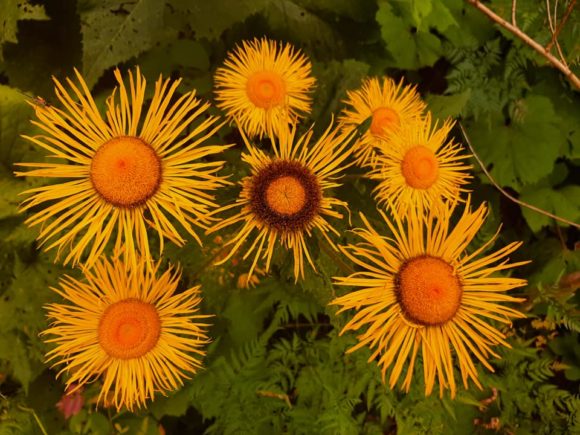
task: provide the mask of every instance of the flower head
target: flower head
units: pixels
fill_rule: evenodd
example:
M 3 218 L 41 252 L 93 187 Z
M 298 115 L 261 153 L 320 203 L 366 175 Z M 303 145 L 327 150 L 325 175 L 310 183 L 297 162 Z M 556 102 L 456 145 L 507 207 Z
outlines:
M 354 145 L 354 152 L 358 164 L 365 166 L 372 166 L 379 150 L 387 149 L 390 145 L 389 135 L 403 127 L 411 124 L 420 119 L 426 106 L 417 93 L 414 86 L 409 85 L 403 86 L 403 79 L 397 84 L 389 77 L 378 78 L 374 77 L 365 79 L 361 88 L 353 91 L 347 91 L 348 99 L 343 102 L 348 106 L 343 110 L 340 120 L 345 129 L 359 128 L 365 121 L 370 120 L 368 128 Z
M 139 71 L 129 74 L 129 90 L 116 69 L 115 75 L 119 86 L 107 100 L 106 120 L 102 117 L 81 75 L 76 71 L 80 89 L 73 81 L 66 79 L 71 91 L 67 91 L 55 78 L 56 93 L 63 106 L 62 110 L 52 106 L 35 106 L 38 121 L 32 122 L 46 133 L 40 136 L 25 138 L 48 151 L 60 161 L 52 163 L 22 163 L 18 165 L 35 169 L 15 175 L 54 179 L 54 183 L 23 192 L 30 195 L 23 203 L 22 210 L 35 211 L 25 222 L 31 226 L 41 225 L 39 239 L 46 249 L 57 248 L 57 256 L 68 249 L 64 262 L 78 263 L 86 252 L 86 264 L 91 265 L 102 252 L 116 230 L 115 245 L 117 249 L 126 246 L 125 252 L 134 264 L 137 253 L 150 256 L 147 226 L 159 234 L 161 252 L 165 236 L 179 245 L 185 242 L 177 227 L 176 222 L 199 242 L 194 226 L 205 228 L 211 221 L 208 215 L 216 205 L 210 192 L 226 183 L 224 178 L 215 174 L 224 163 L 203 161 L 204 157 L 222 152 L 227 146 L 204 144 L 220 127 L 215 116 L 199 120 L 210 105 L 196 100 L 194 91 L 185 93 L 171 104 L 180 81 L 158 79 L 154 95 L 147 112 L 144 108 L 146 81 Z M 45 207 L 37 211 L 37 206 Z
M 375 360 L 382 369 L 383 382 L 390 370 L 389 385 L 393 389 L 403 373 L 404 366 L 408 363 L 401 389 L 409 390 L 418 353 L 422 354 L 425 394 L 431 394 L 437 378 L 441 396 L 445 389 L 450 389 L 453 398 L 456 391 L 453 361 L 458 361 L 463 384 L 467 389 L 469 378 L 481 389 L 474 359 L 493 372 L 489 357 L 499 357 L 492 348 L 500 344 L 509 347 L 504 334 L 489 323 L 491 319 L 509 326 L 512 318 L 525 317 L 520 312 L 503 304 L 523 301 L 504 293 L 509 290 L 526 285 L 526 280 L 499 276 L 495 273 L 528 263 L 527 261 L 510 263 L 507 257 L 520 246 L 522 242 L 513 242 L 495 252 L 485 254 L 496 238 L 497 234 L 482 246 L 470 252 L 466 250 L 483 223 L 488 212 L 484 204 L 472 213 L 469 200 L 456 226 L 450 226 L 451 208 L 425 215 L 411 214 L 406 221 L 396 215 L 393 222 L 380 212 L 393 236 L 379 234 L 362 215 L 366 228 L 354 230 L 364 243 L 341 247 L 342 252 L 362 269 L 347 277 L 335 278 L 338 285 L 362 288 L 334 299 L 331 304 L 342 306 L 339 312 L 355 309 L 354 315 L 341 332 L 360 331 L 358 342 L 348 353 L 367 345 L 373 352 L 368 362 Z
M 244 42 L 228 55 L 223 67 L 217 69 L 215 77 L 215 93 L 218 107 L 225 111 L 229 119 L 237 121 L 241 129 L 251 137 L 264 134 L 275 135 L 277 126 L 288 122 L 295 123 L 305 113 L 310 113 L 311 99 L 309 95 L 315 83 L 315 79 L 311 75 L 311 65 L 307 58 L 292 46 L 263 38 Z
M 445 201 L 456 201 L 465 190 L 461 186 L 467 183 L 471 177 L 467 171 L 472 167 L 464 161 L 470 156 L 462 153 L 461 146 L 446 139 L 454 123 L 446 120 L 441 127 L 431 123 L 431 115 L 427 114 L 424 119 L 404 128 L 390 136 L 391 146 L 382 149 L 369 176 L 380 183 L 375 189 L 375 196 L 379 203 L 385 203 L 396 212 L 402 215 L 414 208 L 421 210 L 441 207 Z
M 346 203 L 328 195 L 327 190 L 340 185 L 334 180 L 346 167 L 342 164 L 349 155 L 347 148 L 351 137 L 332 129 L 332 123 L 321 137 L 310 147 L 313 130 L 296 139 L 296 128 L 288 129 L 276 141 L 272 139 L 273 155 L 267 154 L 250 143 L 244 135 L 248 153 L 242 154 L 242 159 L 251 166 L 251 174 L 241 181 L 242 191 L 235 204 L 223 207 L 220 212 L 233 208 L 240 208 L 237 214 L 225 219 L 211 228 L 211 232 L 242 222 L 241 228 L 225 245 L 233 245 L 229 254 L 217 264 L 222 264 L 232 257 L 244 242 L 251 240 L 251 244 L 243 258 L 253 255 L 254 259 L 247 278 L 250 279 L 260 257 L 266 259 L 265 272 L 269 270 L 270 263 L 275 247 L 278 243 L 293 251 L 295 280 L 303 275 L 304 256 L 314 269 L 306 241 L 314 229 L 318 230 L 330 244 L 335 247 L 327 232 L 339 233 L 327 222 L 327 217 L 342 218 L 341 214 L 335 210 L 335 206 L 347 207 Z
M 47 308 L 51 326 L 43 332 L 43 336 L 53 336 L 46 343 L 55 343 L 56 347 L 47 354 L 48 361 L 54 361 L 54 365 L 65 365 L 59 373 L 68 372 L 67 393 L 72 394 L 84 385 L 100 377 L 103 383 L 98 401 L 103 402 L 108 398 L 119 409 L 124 406 L 130 410 L 140 407 L 158 391 L 163 392 L 176 389 L 182 385 L 184 379 L 201 367 L 200 357 L 204 355 L 203 347 L 209 342 L 204 331 L 207 325 L 199 321 L 210 316 L 197 314 L 200 301 L 198 286 L 176 294 L 180 273 L 170 268 L 158 277 L 159 263 L 150 268 L 143 259 L 139 257 L 136 267 L 129 268 L 116 258 L 111 261 L 103 259 L 97 262 L 93 270 L 83 267 L 85 278 L 84 283 L 66 275 L 60 282 L 60 289 L 53 288 L 70 304 L 50 304 Z

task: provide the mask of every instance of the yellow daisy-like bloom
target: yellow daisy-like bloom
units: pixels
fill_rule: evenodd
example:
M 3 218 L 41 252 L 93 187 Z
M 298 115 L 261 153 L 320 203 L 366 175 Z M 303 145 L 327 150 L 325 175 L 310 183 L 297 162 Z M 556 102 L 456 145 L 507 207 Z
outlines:
M 56 94 L 65 110 L 50 106 L 35 106 L 38 121 L 32 122 L 47 134 L 25 138 L 48 151 L 62 162 L 48 163 L 23 163 L 19 165 L 37 169 L 15 173 L 19 176 L 58 178 L 56 183 L 23 192 L 32 195 L 23 202 L 22 210 L 30 210 L 42 204 L 45 208 L 36 212 L 25 221 L 30 226 L 41 225 L 39 239 L 47 250 L 57 247 L 57 259 L 65 248 L 69 251 L 63 262 L 78 263 L 88 247 L 87 265 L 93 264 L 104 249 L 116 228 L 115 248 L 126 247 L 125 253 L 134 265 L 138 252 L 146 257 L 150 257 L 147 228 L 151 227 L 159 233 L 162 252 L 165 236 L 179 245 L 186 243 L 169 216 L 199 242 L 194 226 L 205 228 L 213 221 L 208 215 L 216 205 L 208 192 L 226 184 L 225 179 L 215 173 L 223 166 L 223 162 L 208 162 L 201 160 L 206 156 L 222 152 L 228 146 L 203 144 L 220 128 L 216 117 L 202 118 L 210 104 L 196 100 L 194 91 L 186 93 L 171 104 L 180 81 L 158 80 L 155 85 L 155 93 L 148 109 L 144 115 L 145 80 L 137 68 L 135 75 L 129 73 L 130 87 L 126 88 L 119 71 L 114 71 L 119 86 L 107 100 L 106 121 L 101 115 L 81 75 L 75 70 L 80 88 L 71 80 L 67 82 L 75 98 L 55 78 Z
M 119 409 L 124 406 L 130 410 L 141 406 L 157 392 L 164 393 L 181 387 L 184 379 L 201 367 L 201 358 L 205 353 L 202 349 L 209 341 L 205 333 L 206 325 L 199 321 L 210 316 L 197 314 L 201 299 L 198 285 L 175 295 L 181 273 L 170 268 L 158 277 L 159 262 L 152 268 L 140 257 L 135 267 L 130 267 L 115 258 L 111 261 L 99 259 L 93 269 L 82 267 L 86 280 L 82 282 L 68 276 L 61 279 L 60 289 L 52 288 L 71 304 L 66 305 L 57 303 L 48 305 L 48 316 L 53 324 L 41 334 L 57 337 L 46 339 L 46 343 L 57 343 L 56 347 L 47 354 L 48 361 L 55 361 L 54 366 L 65 365 L 59 373 L 68 372 L 67 387 L 68 395 L 100 376 L 103 382 L 98 401 L 112 403 Z
M 244 242 L 251 240 L 251 246 L 243 256 L 243 260 L 254 254 L 254 259 L 246 279 L 250 280 L 259 258 L 266 259 L 264 271 L 268 272 L 273 252 L 278 240 L 285 248 L 293 251 L 295 280 L 303 276 L 304 257 L 315 268 L 306 244 L 306 237 L 311 235 L 314 229 L 318 230 L 332 247 L 336 249 L 327 232 L 339 234 L 325 218 L 343 218 L 333 207 L 342 206 L 348 210 L 346 203 L 325 194 L 326 190 L 340 185 L 334 180 L 346 167 L 342 164 L 349 155 L 348 148 L 350 137 L 332 128 L 332 123 L 313 146 L 308 146 L 313 133 L 312 129 L 296 140 L 296 128 L 289 129 L 276 140 L 272 139 L 273 156 L 256 148 L 244 137 L 248 152 L 242 154 L 242 159 L 251 166 L 251 174 L 240 181 L 243 190 L 235 203 L 221 208 L 220 212 L 239 207 L 241 211 L 210 228 L 210 233 L 243 221 L 243 225 L 225 246 L 233 245 L 229 254 L 216 264 L 222 264 L 232 257 Z
M 357 129 L 366 122 L 370 121 L 368 128 L 354 145 L 354 154 L 359 165 L 366 166 L 372 166 L 377 156 L 377 152 L 390 146 L 389 136 L 404 126 L 411 124 L 420 119 L 426 106 L 421 99 L 414 86 L 409 85 L 403 86 L 403 79 L 397 84 L 389 77 L 378 78 L 374 77 L 365 79 L 360 89 L 353 91 L 347 91 L 348 99 L 343 102 L 348 106 L 342 112 L 340 120 L 345 129 Z
M 472 213 L 469 201 L 455 227 L 450 223 L 452 208 L 446 208 L 444 212 L 431 212 L 426 215 L 412 214 L 406 221 L 395 214 L 393 223 L 381 212 L 382 216 L 393 235 L 380 235 L 362 215 L 366 228 L 354 230 L 364 243 L 341 247 L 342 252 L 363 270 L 346 277 L 335 278 L 338 285 L 363 288 L 335 299 L 330 303 L 342 307 L 338 312 L 355 309 L 354 317 L 346 324 L 341 333 L 351 330 L 361 332 L 358 336 L 359 343 L 347 351 L 350 353 L 367 345 L 373 352 L 368 362 L 376 360 L 381 368 L 384 383 L 389 369 L 389 388 L 394 388 L 401 376 L 405 365 L 409 362 L 401 388 L 409 392 L 417 354 L 421 351 L 426 395 L 431 394 L 437 377 L 441 396 L 446 388 L 454 398 L 456 391 L 453 361 L 458 360 L 463 383 L 466 389 L 470 378 L 481 389 L 473 357 L 490 370 L 489 356 L 499 357 L 491 348 L 497 345 L 511 346 L 505 341 L 505 335 L 489 323 L 489 318 L 510 326 L 510 318 L 522 318 L 523 314 L 501 304 L 524 301 L 504 294 L 509 290 L 526 285 L 526 280 L 497 276 L 496 272 L 527 264 L 527 261 L 510 263 L 506 257 L 520 247 L 521 242 L 513 242 L 495 252 L 483 256 L 496 239 L 498 233 L 482 246 L 468 254 L 466 249 L 481 227 L 488 212 L 484 204 Z
M 447 201 L 456 201 L 465 190 L 461 186 L 466 184 L 471 177 L 468 172 L 472 167 L 464 162 L 470 156 L 462 153 L 462 147 L 446 139 L 454 123 L 448 120 L 439 128 L 431 123 L 431 115 L 427 114 L 425 118 L 411 126 L 404 127 L 390 137 L 391 145 L 387 148 L 383 148 L 374 168 L 369 174 L 370 178 L 380 182 L 375 189 L 375 197 L 379 203 L 385 203 L 397 213 L 403 215 L 410 209 L 418 209 L 420 214 L 425 208 L 439 208 Z
M 251 137 L 258 135 L 262 138 L 263 134 L 276 135 L 276 128 L 286 122 L 294 123 L 312 108 L 310 94 L 316 81 L 311 75 L 311 65 L 308 59 L 291 45 L 279 43 L 264 38 L 260 40 L 245 41 L 228 55 L 223 67 L 218 68 L 215 75 L 215 92 L 218 107 L 225 111 L 229 120 L 235 120 L 243 131 Z

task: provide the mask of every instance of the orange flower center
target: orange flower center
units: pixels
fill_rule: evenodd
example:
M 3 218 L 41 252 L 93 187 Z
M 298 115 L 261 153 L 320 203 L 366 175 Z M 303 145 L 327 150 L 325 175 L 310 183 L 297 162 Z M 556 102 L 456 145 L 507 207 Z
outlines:
M 435 153 L 427 147 L 420 145 L 416 145 L 407 151 L 401 163 L 402 174 L 406 181 L 407 185 L 416 189 L 427 189 L 434 184 L 438 177 L 439 164 Z
M 98 339 L 101 346 L 106 353 L 113 358 L 124 359 L 137 358 L 146 354 L 154 348 L 158 341 L 161 330 L 161 324 L 157 310 L 152 304 L 134 299 L 127 299 L 115 303 L 107 307 L 100 320 L 98 328 Z
M 292 176 L 283 176 L 272 181 L 266 189 L 266 201 L 272 210 L 282 215 L 292 215 L 298 213 L 304 206 L 306 202 L 306 192 L 304 187 L 298 179 Z
M 144 203 L 156 193 L 161 181 L 161 161 L 153 148 L 139 138 L 126 136 L 121 136 L 112 139 L 100 146 L 93 157 L 90 170 L 90 178 L 95 189 L 108 203 L 121 207 L 133 207 Z
M 380 107 L 373 112 L 370 130 L 373 135 L 378 136 L 384 135 L 387 132 L 399 126 L 400 124 L 400 119 L 397 113 L 393 110 L 389 108 L 385 107 Z
M 411 321 L 424 325 L 437 325 L 442 324 L 454 317 L 461 303 L 462 287 L 453 267 L 445 261 L 439 258 L 428 256 L 421 256 L 410 260 L 402 266 L 396 278 L 397 298 L 405 314 Z
M 285 84 L 279 74 L 268 71 L 260 71 L 262 72 L 257 72 L 250 76 L 247 82 L 246 89 L 247 96 L 254 105 L 261 108 L 269 109 L 282 104 L 286 95 Z

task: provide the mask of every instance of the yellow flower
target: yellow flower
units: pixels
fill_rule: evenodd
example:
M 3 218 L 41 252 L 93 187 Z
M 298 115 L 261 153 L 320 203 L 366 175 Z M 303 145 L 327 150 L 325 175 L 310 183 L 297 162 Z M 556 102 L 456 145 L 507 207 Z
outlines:
M 487 210 L 484 204 L 472 213 L 469 200 L 456 226 L 450 224 L 452 209 L 447 207 L 443 212 L 421 215 L 413 212 L 406 221 L 395 214 L 393 223 L 381 212 L 392 235 L 378 233 L 362 215 L 366 228 L 354 230 L 364 243 L 339 247 L 361 270 L 347 277 L 334 278 L 338 285 L 362 288 L 335 299 L 330 303 L 341 306 L 340 312 L 352 309 L 357 311 L 341 332 L 361 330 L 357 343 L 348 353 L 367 345 L 373 352 L 368 362 L 375 360 L 382 369 L 383 383 L 390 369 L 389 386 L 394 388 L 401 376 L 405 365 L 409 362 L 401 388 L 409 392 L 417 354 L 421 351 L 426 395 L 431 393 L 437 378 L 441 396 L 445 389 L 450 389 L 452 398 L 457 393 L 452 361 L 457 358 L 463 383 L 466 389 L 470 378 L 481 389 L 473 357 L 489 370 L 494 371 L 488 360 L 490 356 L 499 357 L 491 348 L 499 344 L 509 347 L 504 334 L 490 324 L 489 319 L 511 326 L 510 318 L 525 317 L 521 313 L 502 304 L 524 300 L 506 295 L 505 291 L 525 285 L 526 280 L 499 276 L 496 272 L 527 264 L 527 261 L 512 263 L 506 257 L 520 246 L 522 242 L 513 242 L 495 252 L 484 255 L 496 239 L 498 233 L 477 250 L 465 251 L 485 220 Z
M 303 276 L 304 257 L 315 268 L 307 247 L 306 238 L 311 236 L 313 230 L 317 229 L 331 246 L 336 249 L 327 232 L 339 234 L 325 218 L 343 218 L 333 207 L 340 206 L 347 208 L 346 203 L 326 194 L 327 189 L 340 186 L 335 180 L 345 168 L 343 162 L 349 156 L 348 147 L 351 137 L 340 133 L 331 124 L 313 146 L 308 146 L 313 133 L 312 129 L 296 140 L 296 128 L 286 128 L 286 132 L 280 135 L 277 142 L 272 138 L 273 157 L 253 146 L 244 135 L 248 153 L 242 153 L 242 160 L 251 165 L 251 174 L 241 181 L 242 190 L 237 202 L 223 207 L 220 212 L 239 207 L 238 213 L 211 227 L 210 233 L 242 221 L 242 226 L 224 246 L 234 245 L 228 255 L 216 264 L 222 264 L 232 257 L 244 242 L 250 241 L 251 245 L 243 257 L 244 260 L 253 254 L 254 259 L 246 279 L 250 280 L 259 258 L 266 259 L 265 272 L 269 271 L 272 255 L 277 242 L 293 251 L 295 280 Z
M 185 242 L 175 225 L 176 221 L 199 242 L 194 226 L 205 228 L 212 220 L 207 216 L 216 205 L 210 192 L 227 182 L 215 173 L 223 166 L 223 162 L 206 162 L 203 158 L 223 151 L 227 146 L 203 144 L 219 129 L 216 117 L 203 117 L 209 105 L 196 99 L 194 91 L 185 93 L 171 104 L 180 81 L 160 80 L 156 82 L 154 96 L 146 113 L 144 107 L 146 81 L 137 68 L 135 75 L 129 73 L 129 90 L 125 86 L 118 69 L 114 72 L 119 86 L 107 100 L 106 120 L 101 116 L 81 75 L 76 72 L 80 88 L 71 80 L 67 79 L 71 94 L 55 79 L 56 93 L 63 106 L 63 110 L 50 106 L 35 106 L 38 121 L 32 122 L 46 133 L 40 136 L 25 138 L 48 151 L 61 162 L 51 163 L 23 163 L 19 165 L 37 169 L 15 173 L 19 176 L 55 178 L 54 184 L 25 191 L 32 195 L 24 201 L 22 210 L 35 210 L 25 222 L 31 226 L 41 225 L 39 239 L 47 250 L 57 247 L 57 259 L 63 250 L 70 250 L 63 263 L 80 262 L 84 252 L 89 248 L 86 264 L 91 265 L 103 251 L 116 228 L 115 247 L 128 247 L 125 252 L 133 264 L 139 252 L 146 257 L 150 256 L 147 227 L 151 227 L 159 234 L 162 253 L 165 236 L 181 246 Z M 37 211 L 39 204 L 45 208 Z
M 71 304 L 54 304 L 48 305 L 48 316 L 53 324 L 41 334 L 55 337 L 46 339 L 46 343 L 56 343 L 56 347 L 47 354 L 48 361 L 55 361 L 54 366 L 65 365 L 59 373 L 68 372 L 67 387 L 73 386 L 71 393 L 99 377 L 103 380 L 98 402 L 110 401 L 119 409 L 124 406 L 130 410 L 140 407 L 158 391 L 163 392 L 179 388 L 189 373 L 195 373 L 201 366 L 202 349 L 209 341 L 205 333 L 206 325 L 198 321 L 211 316 L 197 314 L 201 299 L 198 286 L 175 294 L 181 273 L 170 268 L 157 278 L 159 263 L 151 267 L 140 257 L 135 267 L 130 267 L 115 258 L 111 261 L 99 259 L 93 269 L 82 267 L 86 280 L 82 282 L 68 276 L 61 279 L 60 289 L 53 289 Z
M 348 99 L 343 102 L 349 107 L 343 109 L 340 121 L 345 129 L 357 129 L 368 120 L 371 124 L 354 146 L 354 152 L 358 164 L 365 166 L 372 166 L 377 156 L 377 151 L 389 148 L 390 144 L 389 135 L 402 127 L 411 124 L 420 119 L 426 105 L 420 98 L 414 86 L 409 85 L 403 86 L 403 80 L 399 81 L 398 85 L 389 77 L 380 78 L 367 78 L 360 89 L 353 91 L 347 91 Z
M 381 154 L 377 158 L 374 168 L 369 174 L 370 178 L 380 182 L 374 191 L 378 203 L 385 203 L 397 213 L 403 215 L 409 210 L 415 208 L 419 210 L 441 207 L 445 201 L 454 201 L 459 200 L 461 192 L 467 192 L 461 186 L 467 183 L 471 177 L 467 171 L 472 167 L 464 162 L 470 155 L 461 154 L 461 146 L 450 141 L 446 142 L 449 132 L 453 126 L 453 122 L 447 121 L 439 128 L 431 123 L 431 116 L 429 112 L 424 119 L 401 129 L 390 137 L 391 145 L 387 148 L 383 148 Z
M 316 81 L 311 75 L 311 65 L 307 58 L 292 46 L 263 38 L 262 40 L 245 41 L 228 55 L 223 67 L 217 69 L 215 77 L 215 92 L 218 107 L 226 112 L 228 119 L 236 121 L 241 129 L 250 137 L 277 134 L 275 128 L 283 123 L 296 123 L 298 119 L 311 111 L 311 99 L 309 95 Z

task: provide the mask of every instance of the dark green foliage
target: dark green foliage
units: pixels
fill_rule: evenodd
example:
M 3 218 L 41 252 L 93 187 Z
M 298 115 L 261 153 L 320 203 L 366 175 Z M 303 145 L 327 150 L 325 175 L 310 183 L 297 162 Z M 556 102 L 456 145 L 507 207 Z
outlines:
M 78 275 L 79 271 L 54 264 L 54 252 L 40 253 L 34 240 L 39 229 L 29 230 L 18 213 L 19 193 L 40 181 L 14 178 L 15 163 L 49 159 L 20 136 L 39 133 L 29 122 L 34 113 L 28 103 L 38 95 L 57 106 L 50 78 L 72 76 L 74 66 L 84 74 L 101 108 L 112 89 L 114 66 L 125 70 L 139 64 L 151 85 L 159 74 L 182 78 L 181 93 L 195 87 L 201 97 L 212 100 L 213 74 L 230 50 L 243 39 L 266 36 L 294 43 L 310 57 L 317 82 L 312 113 L 302 129 L 315 121 L 315 132 L 323 131 L 342 108 L 347 90 L 357 88 L 366 75 L 385 75 L 415 83 L 436 119 L 459 118 L 473 146 L 497 182 L 521 200 L 579 223 L 580 97 L 565 78 L 534 51 L 462 0 L 275 0 L 172 0 L 96 1 L 0 0 L 0 434 L 158 434 L 161 425 L 167 433 L 255 434 L 488 434 L 580 434 L 580 298 L 578 294 L 580 262 L 578 230 L 507 200 L 495 188 L 473 159 L 472 203 L 489 202 L 490 216 L 473 244 L 480 247 L 501 226 L 498 247 L 519 239 L 525 244 L 512 261 L 531 259 L 533 263 L 512 273 L 529 280 L 529 285 L 516 293 L 527 300 L 520 307 L 529 316 L 505 330 L 513 349 L 499 349 L 501 359 L 492 360 L 495 374 L 478 365 L 483 388 L 460 389 L 456 398 L 425 397 L 420 358 L 409 394 L 384 386 L 379 370 L 366 349 L 344 354 L 356 341 L 355 334 L 338 335 L 348 316 L 337 317 L 327 302 L 350 289 L 332 287 L 331 277 L 351 273 L 353 265 L 314 237 L 309 244 L 317 270 L 306 269 L 306 278 L 295 285 L 288 255 L 282 251 L 275 254 L 271 273 L 252 288 L 239 288 L 238 279 L 250 266 L 244 261 L 211 267 L 223 244 L 213 236 L 205 238 L 203 248 L 192 242 L 183 247 L 166 246 L 165 260 L 183 267 L 182 288 L 202 283 L 203 311 L 214 315 L 205 367 L 178 391 L 157 399 L 137 414 L 94 407 L 99 383 L 86 386 L 84 408 L 67 422 L 55 407 L 64 390 L 62 380 L 43 363 L 47 347 L 37 335 L 47 326 L 42 305 L 59 299 L 50 289 L 64 273 Z M 362 178 L 362 171 L 352 166 L 335 194 L 350 205 L 350 215 L 336 224 L 342 244 L 354 240 L 348 229 L 360 225 L 360 210 L 375 224 L 378 218 L 371 194 L 374 184 Z M 544 46 L 551 39 L 545 2 L 518 1 L 517 25 Z M 580 72 L 580 19 L 577 7 L 557 38 L 573 72 Z M 238 145 L 223 154 L 234 182 L 248 173 L 240 159 L 241 139 L 233 127 L 225 126 L 217 140 Z M 512 1 L 494 0 L 484 3 L 509 21 Z M 237 186 L 217 192 L 219 203 L 230 203 L 238 193 Z M 571 0 L 566 0 L 556 7 L 560 20 Z M 457 128 L 455 141 L 464 142 Z

